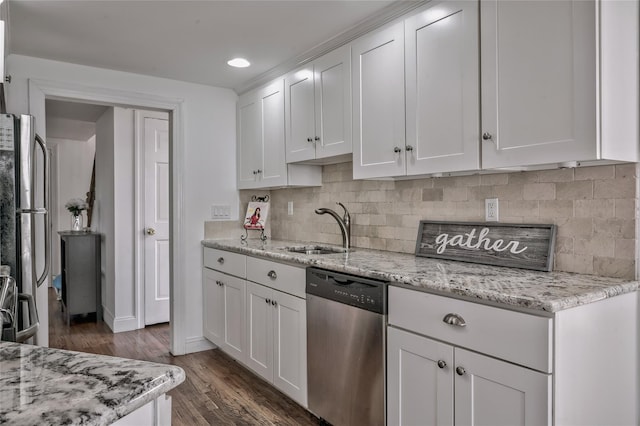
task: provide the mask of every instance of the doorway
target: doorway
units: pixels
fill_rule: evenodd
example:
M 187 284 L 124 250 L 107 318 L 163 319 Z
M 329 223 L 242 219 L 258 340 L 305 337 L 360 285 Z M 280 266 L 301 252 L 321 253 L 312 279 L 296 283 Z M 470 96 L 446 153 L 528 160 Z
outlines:
M 28 79 L 29 113 L 36 117 L 36 130 L 46 138 L 45 98 L 65 100 L 75 100 L 79 102 L 113 105 L 130 105 L 142 108 L 168 111 L 170 116 L 170 131 L 169 148 L 171 161 L 169 181 L 170 189 L 170 245 L 169 250 L 170 260 L 169 264 L 170 274 L 170 350 L 173 355 L 181 355 L 186 353 L 187 339 L 185 333 L 185 303 L 186 297 L 185 286 L 185 254 L 175 248 L 184 246 L 185 232 L 184 216 L 182 207 L 184 180 L 183 176 L 184 170 L 183 162 L 185 149 L 183 129 L 184 111 L 183 99 L 101 87 L 92 87 L 74 83 L 34 79 Z M 44 308 L 45 312 L 41 312 L 41 328 L 38 335 L 42 337 L 43 346 L 48 344 L 48 309 Z M 48 296 L 47 288 L 43 288 L 37 294 L 38 306 L 47 306 Z
M 144 111 L 126 107 L 47 98 L 45 102 L 47 137 L 52 147 L 52 170 L 54 177 L 52 188 L 53 223 L 52 272 L 55 276 L 60 269 L 58 231 L 69 230 L 69 214 L 65 214 L 64 205 L 68 197 L 89 199 L 95 188 L 96 197 L 93 216 L 84 218 L 85 226 L 93 219 L 92 229 L 104 235 L 102 260 L 103 304 L 105 308 L 105 320 L 113 332 L 126 331 L 142 328 L 146 325 L 170 321 L 170 283 L 168 267 L 170 247 L 169 228 L 171 207 L 169 185 L 170 114 L 166 112 Z M 125 285 L 128 281 L 117 271 L 109 270 L 115 266 L 133 267 L 129 290 Z M 154 227 L 158 230 L 157 237 L 145 234 Z M 131 241 L 130 235 L 143 235 L 141 241 Z M 147 196 L 146 188 L 155 188 L 153 196 Z M 97 188 L 90 187 L 94 173 Z M 128 200 L 135 196 L 133 206 Z M 152 123 L 141 129 L 153 117 Z M 148 217 L 154 218 L 154 222 L 150 224 Z M 145 281 L 155 284 L 151 288 Z M 151 274 L 150 263 L 155 267 Z M 125 231 L 127 225 L 133 232 Z M 123 261 L 122 256 L 131 258 Z M 151 320 L 147 313 L 153 313 Z

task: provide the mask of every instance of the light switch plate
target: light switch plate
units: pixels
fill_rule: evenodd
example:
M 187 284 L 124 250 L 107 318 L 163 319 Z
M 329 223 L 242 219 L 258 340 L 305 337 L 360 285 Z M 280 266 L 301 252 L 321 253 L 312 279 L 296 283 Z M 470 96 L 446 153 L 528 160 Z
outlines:
M 231 217 L 231 209 L 230 205 L 222 205 L 216 204 L 211 206 L 211 218 L 214 220 L 229 220 Z

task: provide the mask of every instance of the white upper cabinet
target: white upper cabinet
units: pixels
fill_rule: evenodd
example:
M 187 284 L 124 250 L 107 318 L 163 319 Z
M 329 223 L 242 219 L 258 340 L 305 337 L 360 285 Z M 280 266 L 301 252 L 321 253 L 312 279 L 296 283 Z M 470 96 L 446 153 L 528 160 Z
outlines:
M 403 175 L 405 171 L 404 151 L 405 147 L 404 47 L 404 23 L 400 22 L 380 31 L 361 37 L 352 44 L 353 90 L 353 175 L 355 179 Z
M 237 105 L 238 177 L 238 189 L 279 187 L 291 185 L 312 186 L 321 184 L 321 170 L 316 166 L 287 166 L 285 159 L 284 93 L 284 80 L 280 79 L 269 85 L 246 94 L 240 97 Z
M 479 169 L 480 146 L 478 141 L 479 111 L 478 4 L 474 2 L 434 2 L 428 8 L 391 27 L 359 39 L 353 44 L 354 142 L 354 178 L 392 177 L 475 170 Z
M 475 170 L 479 169 L 480 148 L 478 143 L 479 109 L 478 3 L 469 1 L 436 2 L 428 9 L 405 20 L 406 125 L 406 174 L 410 175 Z
M 351 50 L 349 45 L 337 49 L 317 59 L 308 65 L 290 73 L 285 78 L 285 114 L 287 157 L 288 163 L 332 158 L 352 153 L 351 130 Z
M 592 160 L 638 161 L 637 115 L 638 111 L 638 69 L 637 60 L 638 38 L 638 2 L 612 1 L 502 1 L 488 0 L 481 3 L 482 165 L 484 169 Z M 617 137 L 608 137 L 601 128 L 608 120 L 625 131 Z M 626 103 L 631 103 L 636 118 L 630 118 L 618 102 Z M 617 14 L 616 24 L 606 18 Z M 618 92 L 607 86 L 607 82 L 618 88 Z M 614 69 L 624 70 L 613 77 Z M 620 114 L 626 115 L 626 121 L 620 118 Z M 600 101 L 613 100 L 607 104 Z

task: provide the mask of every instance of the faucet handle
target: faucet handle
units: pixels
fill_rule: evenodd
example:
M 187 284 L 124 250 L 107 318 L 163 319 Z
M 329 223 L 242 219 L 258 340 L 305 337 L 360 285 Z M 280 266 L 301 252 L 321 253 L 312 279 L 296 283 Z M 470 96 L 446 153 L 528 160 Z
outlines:
M 343 220 L 348 221 L 346 220 L 350 220 L 350 215 L 346 207 L 340 202 L 336 202 L 336 204 L 341 206 L 343 208 L 344 212 L 343 216 Z

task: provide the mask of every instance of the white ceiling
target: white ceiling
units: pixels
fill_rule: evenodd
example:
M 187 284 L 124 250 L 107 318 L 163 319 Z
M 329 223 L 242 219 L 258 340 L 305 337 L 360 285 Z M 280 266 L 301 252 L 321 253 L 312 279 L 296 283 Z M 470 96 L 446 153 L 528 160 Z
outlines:
M 46 134 L 48 139 L 52 138 L 82 141 L 86 141 L 90 138 L 95 135 L 95 124 L 98 118 L 109 108 L 105 106 L 47 99 L 45 102 L 46 120 Z
M 174 79 L 221 87 L 233 88 L 240 92 L 281 69 L 290 68 L 319 52 L 327 50 L 417 5 L 419 1 L 355 0 L 225 1 L 147 0 L 139 1 L 93 0 L 60 1 L 56 0 L 8 0 L 9 53 L 38 57 L 97 67 Z M 247 69 L 234 69 L 225 64 L 227 60 L 240 55 L 253 63 Z

